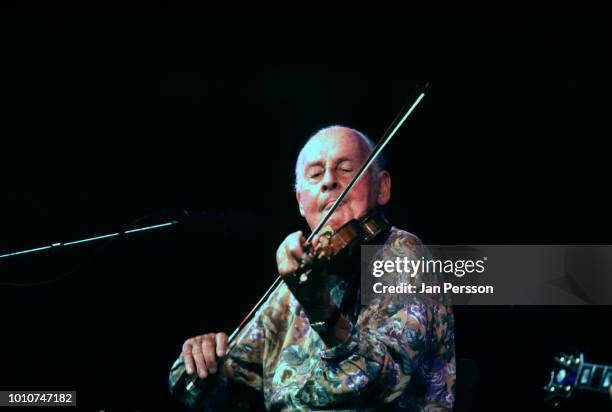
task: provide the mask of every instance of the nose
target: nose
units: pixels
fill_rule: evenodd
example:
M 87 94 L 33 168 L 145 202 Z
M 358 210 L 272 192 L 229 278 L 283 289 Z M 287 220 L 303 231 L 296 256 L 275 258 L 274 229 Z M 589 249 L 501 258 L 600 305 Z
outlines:
M 321 190 L 324 192 L 330 190 L 336 189 L 338 186 L 338 182 L 334 173 L 329 169 L 327 169 L 324 176 L 322 183 Z

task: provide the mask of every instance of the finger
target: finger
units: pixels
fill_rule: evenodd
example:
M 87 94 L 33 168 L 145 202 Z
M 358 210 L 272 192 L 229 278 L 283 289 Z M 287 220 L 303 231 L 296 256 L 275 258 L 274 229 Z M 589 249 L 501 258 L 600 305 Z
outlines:
M 227 334 L 221 332 L 216 334 L 215 339 L 216 337 L 216 348 L 217 356 L 220 357 L 227 355 L 227 341 L 228 339 Z
M 304 249 L 300 238 L 304 236 L 300 232 L 296 232 L 289 241 L 288 244 L 289 253 L 292 257 L 298 261 L 303 261 L 305 254 Z
M 184 362 L 185 367 L 187 374 L 193 374 L 195 370 L 193 357 L 191 352 L 192 350 L 192 346 L 190 342 L 186 341 L 183 345 L 182 351 Z
M 290 247 L 287 244 L 285 247 L 285 258 L 281 264 L 282 264 L 285 273 L 293 273 L 299 268 L 301 260 L 296 255 Z
M 322 230 L 315 235 L 312 242 L 313 247 L 321 246 L 325 246 L 329 241 L 330 236 L 333 234 L 333 229 L 329 226 L 325 226 Z
M 278 271 L 279 275 L 283 277 L 294 273 L 298 270 L 299 266 L 297 263 L 292 263 L 284 262 L 278 266 Z
M 299 264 L 294 259 L 289 256 L 285 246 L 283 246 L 283 251 L 279 253 L 279 257 L 277 260 L 277 266 L 279 275 L 284 276 L 291 273 L 295 272 L 299 268 Z
M 201 342 L 197 342 L 200 344 L 193 344 L 192 354 L 196 365 L 198 376 L 203 379 L 208 376 L 208 371 L 206 365 L 205 359 L 202 350 Z
M 291 234 L 286 237 L 277 250 L 276 256 L 277 262 L 279 265 L 283 262 L 291 257 L 291 250 L 298 247 L 296 245 L 301 241 L 298 239 L 296 242 L 296 237 L 303 238 L 302 232 L 298 231 Z
M 313 238 L 311 242 L 312 247 L 316 247 L 318 243 L 319 239 L 321 236 L 320 232 L 313 237 Z
M 208 371 L 212 374 L 216 373 L 217 369 L 217 365 L 215 351 L 215 341 L 214 336 L 208 335 L 202 342 L 202 349 L 204 358 Z
M 292 261 L 294 260 L 298 263 L 301 259 L 300 252 L 301 248 L 300 246 L 296 244 L 295 240 L 293 240 L 289 242 L 288 241 L 285 247 L 285 254 L 287 259 Z

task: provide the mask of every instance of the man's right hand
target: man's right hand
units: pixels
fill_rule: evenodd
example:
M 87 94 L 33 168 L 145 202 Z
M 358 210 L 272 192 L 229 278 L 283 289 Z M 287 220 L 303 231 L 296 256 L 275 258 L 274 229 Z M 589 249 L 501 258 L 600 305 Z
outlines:
M 185 367 L 188 374 L 192 374 L 197 371 L 198 376 L 203 379 L 210 374 L 215 374 L 218 369 L 217 358 L 221 358 L 227 354 L 227 343 L 228 335 L 222 332 L 210 333 L 197 336 L 186 340 L 183 345 L 182 351 Z

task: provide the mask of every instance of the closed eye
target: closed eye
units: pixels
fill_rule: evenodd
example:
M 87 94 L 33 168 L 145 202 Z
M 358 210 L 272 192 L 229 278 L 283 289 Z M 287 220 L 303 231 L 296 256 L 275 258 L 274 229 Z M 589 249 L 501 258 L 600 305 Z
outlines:
M 347 173 L 351 173 L 354 171 L 354 167 L 353 161 L 346 159 L 344 159 L 337 164 L 337 168 L 340 172 Z
M 315 179 L 322 175 L 324 171 L 323 167 L 319 165 L 314 165 L 307 167 L 306 172 L 305 174 L 308 179 Z

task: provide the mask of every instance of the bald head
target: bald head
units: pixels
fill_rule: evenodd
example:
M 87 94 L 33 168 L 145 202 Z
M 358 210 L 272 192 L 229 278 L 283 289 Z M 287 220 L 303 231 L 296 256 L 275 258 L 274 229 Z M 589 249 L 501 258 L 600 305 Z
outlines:
M 310 137 L 299 153 L 296 163 L 295 170 L 295 191 L 299 190 L 303 177 L 305 154 L 312 151 L 316 151 L 320 148 L 331 144 L 335 141 L 343 140 L 345 141 L 349 140 L 354 142 L 364 160 L 367 158 L 374 148 L 374 144 L 370 138 L 358 130 L 343 126 L 337 125 L 333 125 L 322 129 Z M 375 175 L 386 168 L 386 161 L 381 153 L 372 165 L 372 175 Z

